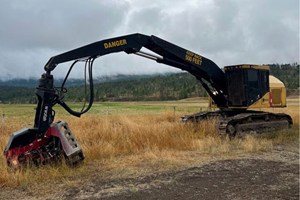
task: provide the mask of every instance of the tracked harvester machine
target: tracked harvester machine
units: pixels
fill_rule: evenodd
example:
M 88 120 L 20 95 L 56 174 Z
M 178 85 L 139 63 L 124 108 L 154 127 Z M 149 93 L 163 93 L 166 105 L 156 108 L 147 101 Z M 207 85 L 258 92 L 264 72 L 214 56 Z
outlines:
M 111 53 L 123 52 L 140 56 L 186 71 L 195 76 L 206 90 L 211 99 L 211 105 L 216 107 L 220 110 L 213 112 L 206 112 L 183 116 L 181 121 L 188 122 L 195 122 L 213 117 L 218 117 L 220 133 L 227 134 L 231 137 L 243 132 L 271 130 L 290 127 L 292 123 L 290 115 L 248 110 L 252 108 L 263 108 L 282 107 L 286 106 L 285 97 L 285 88 L 280 84 L 280 88 L 272 87 L 272 80 L 278 80 L 274 77 L 270 78 L 268 66 L 252 65 L 237 65 L 224 67 L 224 72 L 212 61 L 198 54 L 180 47 L 155 36 L 149 36 L 138 33 L 124 36 L 103 40 L 51 57 L 44 67 L 45 72 L 41 77 L 36 91 L 37 99 L 37 105 L 34 122 L 34 127 L 22 129 L 12 134 L 4 151 L 8 166 L 18 168 L 25 164 L 31 163 L 39 166 L 54 161 L 59 161 L 64 157 L 69 165 L 75 165 L 85 159 L 80 146 L 69 128 L 67 123 L 62 121 L 54 122 L 55 112 L 52 107 L 58 103 L 72 115 L 79 117 L 91 108 L 93 101 L 93 88 L 92 67 L 95 59 Z M 74 111 L 64 101 L 65 83 L 73 67 L 77 62 L 85 62 L 85 70 L 89 76 L 88 80 L 90 89 L 88 103 L 80 112 Z M 74 60 L 60 88 L 54 87 L 54 79 L 51 73 L 59 64 Z M 142 48 L 150 50 L 146 53 Z
M 226 77 L 226 106 L 220 106 L 214 102 L 214 100 L 210 97 L 209 106 L 211 108 L 219 108 L 219 111 L 209 112 L 202 112 L 190 115 L 183 116 L 182 121 L 193 121 L 195 122 L 214 117 L 219 119 L 218 122 L 219 134 L 226 135 L 233 137 L 251 133 L 261 133 L 263 132 L 289 128 L 293 124 L 292 119 L 289 115 L 282 113 L 274 113 L 257 110 L 272 108 L 279 108 L 286 107 L 286 89 L 283 83 L 272 75 L 269 75 L 269 66 L 253 65 L 236 65 L 224 67 L 224 73 Z

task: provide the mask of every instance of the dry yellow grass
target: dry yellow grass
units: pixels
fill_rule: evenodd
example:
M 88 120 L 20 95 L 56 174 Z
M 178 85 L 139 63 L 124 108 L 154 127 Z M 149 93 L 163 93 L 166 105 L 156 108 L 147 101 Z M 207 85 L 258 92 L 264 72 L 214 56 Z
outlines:
M 276 144 L 294 140 L 298 140 L 299 124 L 299 110 L 298 109 L 285 109 L 285 112 L 291 115 L 294 120 L 295 125 L 291 130 L 269 136 L 259 136 L 261 137 L 247 136 L 246 138 L 230 140 L 226 138 L 219 137 L 216 133 L 216 121 L 212 120 L 196 124 L 184 124 L 179 121 L 179 113 L 168 112 L 161 114 L 153 114 L 128 115 L 124 114 L 120 115 L 104 115 L 88 114 L 79 119 L 68 116 L 63 117 L 70 126 L 81 146 L 86 157 L 85 165 L 75 169 L 71 170 L 65 165 L 53 167 L 49 166 L 39 169 L 34 169 L 26 170 L 15 173 L 11 173 L 7 171 L 4 156 L 0 161 L 0 188 L 5 186 L 38 187 L 49 182 L 53 183 L 57 183 L 61 182 L 67 185 L 76 184 L 81 178 L 73 178 L 80 176 L 84 177 L 89 175 L 99 169 L 117 173 L 122 177 L 122 173 L 126 174 L 126 167 L 131 166 L 139 170 L 147 169 L 152 170 L 166 169 L 182 165 L 182 162 L 188 162 L 199 158 L 194 158 L 187 156 L 190 152 L 196 152 L 199 154 L 212 156 L 217 155 L 234 155 L 240 153 L 245 153 L 270 150 Z M 3 152 L 3 149 L 6 144 L 9 134 L 30 123 L 28 118 L 14 117 L 6 118 L 1 124 L 0 151 Z
M 109 158 L 121 155 L 127 155 L 162 150 L 194 150 L 193 140 L 204 138 L 204 135 L 209 135 L 214 136 L 215 133 L 213 124 L 210 124 L 210 130 L 208 126 L 208 123 L 195 125 L 181 123 L 170 114 L 166 114 L 161 116 L 146 115 L 138 116 L 114 116 L 94 117 L 88 116 L 70 123 L 71 128 L 79 133 L 77 139 L 78 139 L 88 159 L 92 160 L 102 158 Z

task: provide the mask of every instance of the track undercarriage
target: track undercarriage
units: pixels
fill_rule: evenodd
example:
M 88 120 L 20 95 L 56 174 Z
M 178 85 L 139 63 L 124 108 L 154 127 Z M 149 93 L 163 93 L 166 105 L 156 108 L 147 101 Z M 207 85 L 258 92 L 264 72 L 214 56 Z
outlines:
M 273 113 L 260 111 L 248 110 L 218 110 L 220 111 L 208 112 L 202 112 L 190 115 L 186 115 L 181 118 L 183 122 L 198 122 L 204 120 L 208 120 L 214 118 L 218 118 L 218 130 L 220 135 L 227 135 L 230 137 L 242 136 L 246 134 L 260 133 L 273 131 L 290 128 L 293 123 L 292 119 L 289 115 L 282 113 Z

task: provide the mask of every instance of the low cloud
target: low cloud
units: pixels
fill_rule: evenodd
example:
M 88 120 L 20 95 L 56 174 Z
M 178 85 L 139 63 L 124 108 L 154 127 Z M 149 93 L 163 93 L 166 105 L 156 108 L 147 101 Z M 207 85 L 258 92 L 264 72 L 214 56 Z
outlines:
M 43 1 L 33 0 L 18 1 L 14 0 L 4 0 L 0 9 L 0 78 L 29 77 L 39 77 L 43 71 L 43 67 L 49 58 L 55 55 L 83 45 L 107 38 L 138 32 L 150 35 L 153 34 L 178 45 L 196 52 L 212 60 L 220 66 L 244 63 L 254 63 L 258 64 L 299 62 L 299 0 L 288 0 L 284 1 L 278 0 L 246 0 L 242 1 L 234 0 L 177 1 L 171 0 L 159 1 L 134 0 L 120 1 L 116 0 L 108 1 L 86 0 L 88 1 L 72 0 L 61 1 L 55 0 L 47 0 Z M 121 53 L 117 55 L 110 55 L 99 59 L 96 63 L 99 67 L 95 66 L 96 76 L 121 73 L 126 74 L 152 73 L 174 71 L 175 69 Z M 62 77 L 66 67 L 55 69 L 55 74 Z M 83 72 L 79 70 L 74 72 L 74 76 L 78 76 Z

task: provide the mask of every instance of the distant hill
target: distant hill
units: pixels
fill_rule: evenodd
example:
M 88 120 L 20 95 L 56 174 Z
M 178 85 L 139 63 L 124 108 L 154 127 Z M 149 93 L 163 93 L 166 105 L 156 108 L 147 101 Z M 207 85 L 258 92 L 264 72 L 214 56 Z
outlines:
M 109 77 L 96 78 L 95 83 L 95 101 L 127 101 L 150 100 L 176 100 L 186 98 L 207 96 L 206 92 L 198 81 L 193 76 L 188 73 L 175 73 L 177 74 L 143 75 L 120 75 Z M 33 79 L 26 80 L 18 79 L 6 81 L 0 81 L 0 102 L 5 103 L 36 103 L 34 91 L 38 81 Z M 288 94 L 298 95 L 299 90 L 299 64 L 295 63 L 296 64 L 274 64 L 270 65 L 270 73 L 284 82 L 288 90 Z M 84 87 L 82 86 L 83 80 L 76 79 L 68 80 L 68 92 L 65 97 L 66 100 L 73 101 L 84 101 Z M 62 80 L 56 80 L 56 87 L 61 84 Z
M 5 86 L 22 87 L 27 87 L 31 88 L 36 87 L 37 83 L 37 79 L 30 78 L 28 79 L 16 79 L 4 80 L 0 80 L 0 88 L 1 86 Z
M 269 65 L 270 67 L 270 73 L 279 79 L 284 82 L 285 86 L 290 90 L 300 89 L 299 88 L 299 64 L 295 63 L 293 64 L 275 64 Z
M 142 75 L 130 75 L 118 74 L 118 75 L 98 77 L 94 78 L 94 83 L 96 83 L 115 82 L 127 80 L 131 80 L 142 79 L 156 76 L 160 76 L 158 74 Z M 28 79 L 19 79 L 1 80 L 0 78 L 0 86 L 7 86 L 20 87 L 35 88 L 38 84 L 38 79 L 30 78 Z M 76 79 L 72 78 L 67 81 L 68 86 L 74 86 L 83 85 L 84 81 L 83 79 Z M 60 86 L 62 84 L 63 80 L 64 79 L 55 79 L 55 84 L 56 86 Z
M 35 103 L 36 101 L 34 90 L 33 88 L 24 87 L 10 86 L 1 86 L 0 84 L 0 103 Z
M 206 92 L 202 87 L 200 83 L 193 76 L 188 73 L 177 73 L 175 74 L 161 75 L 153 77 L 146 78 L 103 83 L 95 84 L 94 90 L 95 96 L 96 101 L 128 101 L 151 100 L 174 100 L 186 98 L 191 97 L 203 96 L 207 96 Z M 82 101 L 84 98 L 84 88 L 76 86 L 76 87 L 69 88 L 69 92 L 66 96 L 67 99 L 72 99 L 76 101 Z

